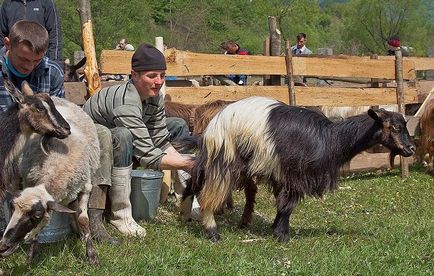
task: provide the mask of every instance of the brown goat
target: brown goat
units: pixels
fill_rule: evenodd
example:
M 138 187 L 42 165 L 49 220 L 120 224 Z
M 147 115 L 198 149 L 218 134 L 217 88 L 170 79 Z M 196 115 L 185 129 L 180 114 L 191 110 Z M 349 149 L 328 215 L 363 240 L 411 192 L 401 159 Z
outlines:
M 179 117 L 184 119 L 187 123 L 189 127 L 190 132 L 194 135 L 200 135 L 204 130 L 213 117 L 221 110 L 233 101 L 216 100 L 212 102 L 200 105 L 186 104 L 168 101 L 165 102 L 165 109 L 167 117 Z
M 434 167 L 433 168 L 434 146 L 434 100 L 430 100 L 427 104 L 424 110 L 420 119 L 420 128 L 421 132 L 420 145 L 420 150 L 419 150 L 421 157 L 425 159 L 426 165 L 429 171 L 433 173 Z

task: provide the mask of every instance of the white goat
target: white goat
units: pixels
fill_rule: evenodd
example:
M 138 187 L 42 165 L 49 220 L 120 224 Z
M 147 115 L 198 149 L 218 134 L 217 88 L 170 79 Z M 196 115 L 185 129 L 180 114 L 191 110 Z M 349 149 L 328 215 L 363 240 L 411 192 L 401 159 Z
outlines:
M 31 244 L 28 257 L 31 261 L 36 253 L 37 236 L 42 228 L 48 223 L 52 211 L 74 213 L 78 229 L 82 238 L 86 244 L 86 251 L 89 263 L 94 264 L 98 263 L 95 249 L 91 240 L 87 210 L 89 196 L 91 189 L 91 176 L 99 166 L 99 145 L 95 125 L 88 115 L 81 110 L 78 106 L 65 100 L 53 97 L 52 99 L 56 108 L 69 125 L 71 134 L 62 140 L 33 133 L 26 142 L 23 149 L 21 157 L 18 161 L 19 172 L 24 182 L 25 188 L 22 192 L 17 192 L 11 201 L 11 207 L 12 215 L 3 237 L 0 242 L 0 255 L 4 257 L 13 253 L 24 240 L 30 240 Z M 74 211 L 66 207 L 64 207 L 74 202 L 78 203 Z

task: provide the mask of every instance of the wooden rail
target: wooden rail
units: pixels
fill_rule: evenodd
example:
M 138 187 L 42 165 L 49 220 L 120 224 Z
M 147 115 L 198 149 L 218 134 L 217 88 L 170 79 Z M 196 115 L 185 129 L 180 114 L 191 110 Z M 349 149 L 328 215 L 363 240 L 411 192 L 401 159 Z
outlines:
M 172 49 L 167 49 L 165 53 L 168 68 L 167 75 L 174 76 L 191 76 L 214 75 L 242 74 L 253 75 L 286 75 L 285 57 L 265 56 L 244 56 L 194 53 Z M 330 77 L 357 77 L 387 79 L 395 80 L 394 61 L 395 60 L 387 57 L 376 60 L 371 59 L 367 57 L 343 56 L 308 56 L 304 57 L 296 56 L 293 59 L 293 70 L 294 75 Z M 127 51 L 103 50 L 100 59 L 102 73 L 109 74 L 129 74 L 131 71 L 131 57 L 133 53 Z M 403 76 L 404 80 L 414 80 L 416 77 L 415 64 L 412 59 L 404 59 L 403 70 Z

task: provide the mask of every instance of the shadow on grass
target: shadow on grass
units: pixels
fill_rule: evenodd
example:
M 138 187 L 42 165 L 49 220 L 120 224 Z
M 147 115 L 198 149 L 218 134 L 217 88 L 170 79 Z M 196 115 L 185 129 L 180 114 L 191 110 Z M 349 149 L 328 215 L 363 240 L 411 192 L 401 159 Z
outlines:
M 254 213 L 251 224 L 245 228 L 239 228 L 239 222 L 241 218 L 241 212 L 237 206 L 234 210 L 226 210 L 224 215 L 215 215 L 215 219 L 220 233 L 224 240 L 224 235 L 221 233 L 228 232 L 240 236 L 245 236 L 246 232 L 250 236 L 263 238 L 269 240 L 275 240 L 272 233 L 272 220 L 266 218 L 258 213 Z M 315 228 L 306 228 L 292 227 L 290 226 L 290 239 L 298 239 L 329 236 L 369 236 L 371 235 L 362 230 L 358 231 L 358 230 L 331 226 Z M 205 233 L 202 227 L 198 221 L 187 222 L 189 232 L 198 238 L 207 238 Z

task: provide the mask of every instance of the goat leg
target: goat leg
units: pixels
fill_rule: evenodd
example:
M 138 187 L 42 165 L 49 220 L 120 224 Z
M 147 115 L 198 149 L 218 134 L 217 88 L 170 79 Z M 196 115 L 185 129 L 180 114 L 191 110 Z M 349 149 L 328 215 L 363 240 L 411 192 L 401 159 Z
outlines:
M 87 211 L 88 207 L 89 196 L 90 188 L 89 191 L 85 191 L 80 193 L 78 197 L 78 213 L 76 213 L 76 218 L 79 231 L 82 240 L 86 246 L 86 253 L 89 264 L 94 265 L 98 264 L 98 259 L 95 248 L 92 241 L 89 224 L 89 219 Z
M 217 227 L 212 210 L 207 210 L 202 208 L 201 211 L 202 212 L 201 217 L 201 221 L 207 235 L 213 243 L 214 242 L 218 242 L 221 238 L 217 230 Z
M 292 212 L 298 202 L 298 197 L 295 195 L 291 196 L 291 195 L 288 196 L 284 190 L 281 190 L 278 197 L 276 199 L 277 213 L 274 221 L 272 226 L 273 230 L 273 236 L 277 238 L 280 242 L 284 243 L 288 242 L 290 237 L 289 232 L 289 219 Z
M 38 237 L 34 237 L 34 238 L 30 240 L 30 244 L 29 249 L 27 255 L 27 261 L 28 263 L 32 263 L 33 262 L 35 258 L 38 253 L 39 245 L 37 238 Z
M 250 223 L 252 219 L 252 215 L 254 211 L 254 207 L 257 190 L 257 187 L 255 183 L 252 178 L 243 177 L 245 178 L 243 178 L 245 189 L 244 189 L 246 200 L 244 209 L 239 225 L 240 228 L 244 228 L 248 226 Z

